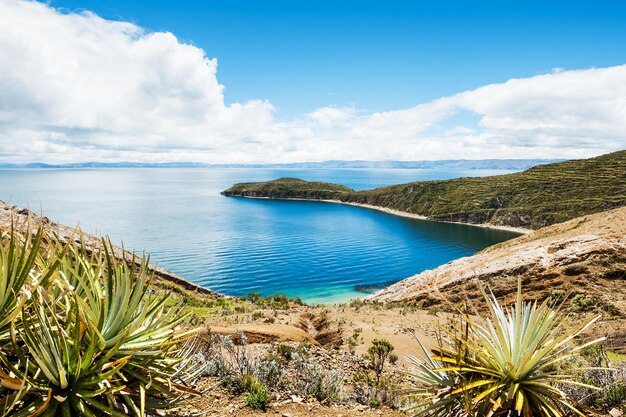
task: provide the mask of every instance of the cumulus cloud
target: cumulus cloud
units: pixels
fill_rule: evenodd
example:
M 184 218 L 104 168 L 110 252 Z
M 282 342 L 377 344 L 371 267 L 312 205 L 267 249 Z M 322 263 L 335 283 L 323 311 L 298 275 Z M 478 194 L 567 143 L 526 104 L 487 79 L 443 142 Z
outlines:
M 217 62 L 198 47 L 180 42 L 172 33 L 150 33 L 133 24 L 105 20 L 91 13 L 64 13 L 39 2 L 0 0 L 0 142 L 0 160 L 10 162 L 120 161 L 280 162 L 337 159 L 421 159 L 519 157 L 584 157 L 626 147 L 626 66 L 570 71 L 559 68 L 547 74 L 495 84 L 396 111 L 370 113 L 351 107 L 324 107 L 292 120 L 280 120 L 270 102 L 259 100 L 225 105 L 223 89 L 217 78 Z M 455 121 L 460 112 L 474 115 L 471 120 Z

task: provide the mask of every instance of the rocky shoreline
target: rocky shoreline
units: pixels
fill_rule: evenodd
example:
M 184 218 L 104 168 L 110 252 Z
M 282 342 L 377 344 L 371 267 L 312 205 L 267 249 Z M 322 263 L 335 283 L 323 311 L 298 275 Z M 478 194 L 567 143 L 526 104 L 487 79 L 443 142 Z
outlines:
M 22 208 L 0 201 L 0 228 L 6 230 L 10 229 L 12 224 L 23 230 L 30 224 L 36 226 L 43 225 L 46 231 L 54 233 L 58 235 L 61 241 L 66 242 L 72 240 L 77 246 L 81 242 L 85 244 L 87 251 L 93 251 L 101 246 L 101 238 L 90 234 L 85 233 L 75 228 L 53 222 L 46 217 L 41 217 L 28 209 Z M 196 284 L 172 272 L 150 263 L 149 268 L 154 272 L 155 277 L 172 283 L 181 287 L 188 291 L 194 292 L 199 294 L 222 297 L 224 295 L 211 290 Z M 121 259 L 133 260 L 133 253 L 115 246 L 115 254 Z M 140 262 L 140 259 L 135 259 L 136 264 Z

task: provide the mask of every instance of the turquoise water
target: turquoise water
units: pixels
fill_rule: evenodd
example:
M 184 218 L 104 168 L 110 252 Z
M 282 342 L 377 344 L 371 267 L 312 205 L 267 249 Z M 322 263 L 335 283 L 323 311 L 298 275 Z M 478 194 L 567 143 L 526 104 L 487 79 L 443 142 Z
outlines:
M 339 183 L 357 189 L 363 189 L 418 180 L 507 173 L 503 171 L 471 170 L 467 171 L 329 169 L 22 169 L 18 170 L 0 170 L 0 200 L 45 213 L 52 221 L 70 225 L 79 223 L 86 232 L 109 235 L 115 243 L 137 251 L 149 253 L 154 261 L 194 282 L 229 295 L 246 295 L 252 291 L 267 295 L 282 293 L 313 303 L 337 302 L 364 295 L 356 289 L 361 286 L 379 287 L 478 251 L 493 244 L 515 237 L 514 233 L 469 226 L 408 219 L 362 208 L 317 202 L 254 200 L 220 196 L 219 192 L 237 182 L 269 180 L 285 176 Z

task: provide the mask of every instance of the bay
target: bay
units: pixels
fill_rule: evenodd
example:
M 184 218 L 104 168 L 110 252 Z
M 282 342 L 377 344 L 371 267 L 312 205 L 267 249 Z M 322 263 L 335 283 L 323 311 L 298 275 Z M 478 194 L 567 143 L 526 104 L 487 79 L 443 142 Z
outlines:
M 110 236 L 114 243 L 150 255 L 152 261 L 196 283 L 229 295 L 245 295 L 256 292 L 266 295 L 281 293 L 312 303 L 341 302 L 364 295 L 360 290 L 372 290 L 458 258 L 470 255 L 488 246 L 518 236 L 512 232 L 461 225 L 409 219 L 363 208 L 317 202 L 258 200 L 225 197 L 218 194 L 236 182 L 263 181 L 283 177 L 293 177 L 337 183 L 356 189 L 366 189 L 412 181 L 501 174 L 512 171 L 496 170 L 332 169 L 164 168 L 98 169 L 0 169 L 0 200 L 39 212 L 54 221 L 69 225 L 79 224 L 86 232 Z

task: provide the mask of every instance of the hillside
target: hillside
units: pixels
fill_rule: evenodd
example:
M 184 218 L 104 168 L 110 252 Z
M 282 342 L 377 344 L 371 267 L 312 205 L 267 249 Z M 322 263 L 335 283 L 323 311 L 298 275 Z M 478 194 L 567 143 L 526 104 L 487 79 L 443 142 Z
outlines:
M 387 302 L 407 302 L 417 307 L 451 311 L 468 300 L 472 307 L 480 309 L 482 302 L 480 286 L 488 286 L 498 298 L 512 300 L 518 278 L 522 279 L 526 299 L 543 301 L 548 298 L 556 302 L 566 300 L 565 309 L 570 312 L 579 313 L 593 312 L 602 314 L 618 327 L 607 333 L 612 334 L 611 338 L 621 340 L 626 339 L 626 328 L 623 323 L 626 318 L 626 207 L 586 216 L 544 228 L 527 235 L 490 247 L 475 255 L 456 260 L 432 270 L 426 271 L 392 285 L 367 298 Z M 626 344 L 618 343 L 615 350 L 626 352 Z
M 213 415 L 256 416 L 400 416 L 407 415 L 398 409 L 404 402 L 396 388 L 414 385 L 407 373 L 416 369 L 407 357 L 421 352 L 415 336 L 429 348 L 436 347 L 441 326 L 455 321 L 454 308 L 468 301 L 480 311 L 481 299 L 474 277 L 490 285 L 500 300 L 510 300 L 518 275 L 524 279 L 524 298 L 562 300 L 567 292 L 571 292 L 566 308 L 573 323 L 594 312 L 602 312 L 605 318 L 585 337 L 608 336 L 607 349 L 613 357 L 622 360 L 615 352 L 626 352 L 626 206 L 549 227 L 487 249 L 476 256 L 465 258 L 397 284 L 367 300 L 332 306 L 308 306 L 282 296 L 223 297 L 156 267 L 157 280 L 152 283 L 157 294 L 172 293 L 169 305 L 187 304 L 187 309 L 195 314 L 190 323 L 202 326 L 203 330 L 198 337 L 194 357 L 204 374 L 191 387 L 206 394 L 190 398 L 180 409 L 167 412 L 168 416 Z M 61 241 L 84 242 L 90 251 L 100 245 L 95 235 L 73 235 L 73 229 L 36 216 L 26 210 L 0 203 L 0 229 L 6 230 L 16 219 L 22 226 L 27 219 L 57 234 Z M 386 365 L 383 374 L 384 385 L 372 391 L 371 360 L 367 353 L 377 338 L 389 341 L 397 358 Z M 248 403 L 249 393 L 239 387 L 240 373 L 249 370 L 264 381 L 271 395 L 266 410 L 254 410 Z M 309 191 L 328 192 L 326 186 L 320 184 Z M 606 412 L 611 406 L 587 402 Z M 129 256 L 119 248 L 114 252 L 118 257 Z M 432 280 L 422 280 L 430 272 Z
M 222 195 L 261 198 L 290 198 L 336 200 L 340 202 L 372 205 L 426 217 L 433 220 L 498 225 L 536 229 L 582 216 L 626 205 L 626 151 L 620 151 L 594 158 L 561 162 L 536 166 L 525 171 L 505 175 L 416 182 L 362 191 L 356 191 L 343 186 L 320 182 L 309 182 L 298 179 L 285 178 L 268 182 L 237 184 L 224 191 Z

